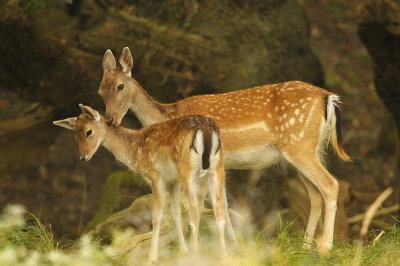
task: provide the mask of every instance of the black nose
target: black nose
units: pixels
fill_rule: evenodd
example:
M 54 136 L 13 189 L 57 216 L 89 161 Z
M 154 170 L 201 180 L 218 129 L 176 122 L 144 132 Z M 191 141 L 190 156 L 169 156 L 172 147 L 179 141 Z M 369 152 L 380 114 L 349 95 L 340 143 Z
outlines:
M 86 161 L 86 155 L 82 155 L 80 158 L 81 161 Z
M 113 125 L 113 117 L 110 117 L 112 118 L 108 121 L 107 122 L 108 125 L 111 126 Z

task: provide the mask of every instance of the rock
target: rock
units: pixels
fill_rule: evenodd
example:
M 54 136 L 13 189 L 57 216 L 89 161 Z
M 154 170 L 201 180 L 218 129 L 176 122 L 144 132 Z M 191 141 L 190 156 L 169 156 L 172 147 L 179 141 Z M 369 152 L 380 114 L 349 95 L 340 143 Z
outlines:
M 366 47 L 373 60 L 375 73 L 374 81 L 376 90 L 379 96 L 389 111 L 393 116 L 397 131 L 398 142 L 394 142 L 393 146 L 397 146 L 397 173 L 400 173 L 400 159 L 398 145 L 400 138 L 400 110 L 399 106 L 400 98 L 400 9 L 400 1 L 394 0 L 372 0 L 365 4 L 362 8 L 359 15 L 358 34 L 361 40 Z M 400 202 L 400 180 L 398 177 L 391 180 L 391 185 L 398 191 L 393 194 L 397 195 L 397 202 Z
M 400 129 L 400 108 L 397 106 L 400 101 L 400 36 L 400 2 L 392 0 L 373 0 L 364 5 L 360 13 L 360 18 L 358 28 L 359 37 L 366 47 L 374 62 L 375 76 L 375 86 L 378 94 L 394 117 L 398 129 Z

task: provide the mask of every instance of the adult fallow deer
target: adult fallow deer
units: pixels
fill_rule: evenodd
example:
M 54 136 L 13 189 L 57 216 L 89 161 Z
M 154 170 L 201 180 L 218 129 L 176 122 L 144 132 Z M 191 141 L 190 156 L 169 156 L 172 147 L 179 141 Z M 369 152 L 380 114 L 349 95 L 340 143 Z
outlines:
M 126 46 L 123 50 L 119 60 L 121 67 L 117 67 L 115 59 L 111 51 L 107 49 L 103 61 L 103 77 L 98 92 L 105 102 L 107 124 L 117 127 L 128 110 L 133 111 L 144 126 L 190 115 L 203 115 L 213 119 L 221 131 L 221 137 L 225 150 L 225 167 L 229 169 L 258 169 L 268 167 L 282 161 L 287 161 L 297 169 L 309 193 L 311 204 L 311 208 L 306 231 L 304 247 L 309 248 L 321 213 L 322 199 L 325 205 L 325 212 L 323 233 L 318 245 L 319 252 L 325 253 L 332 248 L 335 215 L 337 206 L 338 183 L 322 164 L 322 151 L 329 140 L 340 159 L 347 161 L 351 160 L 342 147 L 340 110 L 338 96 L 323 89 L 301 81 L 294 81 L 262 86 L 221 94 L 200 95 L 186 98 L 174 103 L 163 104 L 154 100 L 131 75 L 133 60 L 130 50 Z

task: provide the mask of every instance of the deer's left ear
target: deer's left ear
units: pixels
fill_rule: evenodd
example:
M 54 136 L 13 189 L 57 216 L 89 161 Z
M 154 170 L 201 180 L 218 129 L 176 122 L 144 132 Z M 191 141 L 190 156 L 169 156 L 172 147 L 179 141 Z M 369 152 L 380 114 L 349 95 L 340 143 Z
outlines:
M 77 118 L 78 117 L 72 117 L 63 120 L 53 121 L 53 124 L 70 130 L 74 130 L 75 129 L 75 125 Z
M 122 67 L 123 72 L 127 75 L 130 76 L 131 76 L 131 70 L 133 66 L 133 59 L 129 48 L 127 47 L 125 47 L 122 52 L 119 59 L 119 62 Z
M 83 104 L 79 104 L 79 106 L 84 114 L 90 119 L 97 121 L 100 121 L 100 114 L 95 110 L 88 106 L 84 106 Z

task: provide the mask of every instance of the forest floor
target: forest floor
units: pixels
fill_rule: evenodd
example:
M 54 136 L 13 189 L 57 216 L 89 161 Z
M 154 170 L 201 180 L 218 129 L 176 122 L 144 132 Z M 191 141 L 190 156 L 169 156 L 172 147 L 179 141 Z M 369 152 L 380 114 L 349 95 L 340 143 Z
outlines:
M 182 254 L 175 245 L 165 244 L 161 240 L 158 265 L 243 265 L 380 265 L 400 265 L 400 230 L 398 226 L 388 229 L 386 234 L 363 246 L 356 243 L 336 241 L 330 256 L 321 257 L 314 249 L 306 250 L 302 248 L 302 233 L 291 233 L 291 223 L 281 224 L 278 228 L 276 238 L 266 240 L 256 234 L 251 238 L 239 239 L 240 248 L 235 250 L 228 249 L 227 254 L 223 256 L 215 241 L 201 237 L 202 247 L 199 254 Z M 56 241 L 53 236 L 35 216 L 25 214 L 23 208 L 13 205 L 4 210 L 0 218 L 0 265 L 142 265 L 148 259 L 148 243 L 127 252 L 122 252 L 131 243 L 133 235 L 131 231 L 120 232 L 114 234 L 112 244 L 107 246 L 103 246 L 86 235 L 75 241 Z M 370 235 L 377 236 L 377 232 L 371 231 Z

